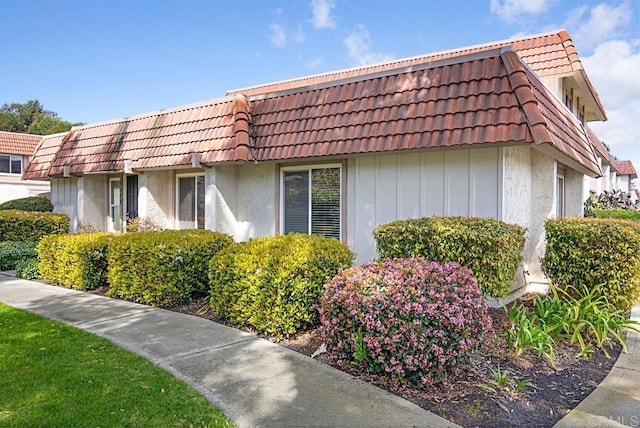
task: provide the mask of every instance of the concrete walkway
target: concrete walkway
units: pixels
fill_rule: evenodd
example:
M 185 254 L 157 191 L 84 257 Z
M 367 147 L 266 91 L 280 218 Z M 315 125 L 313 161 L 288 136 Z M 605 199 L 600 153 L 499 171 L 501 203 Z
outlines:
M 456 425 L 409 402 L 333 368 L 293 351 L 244 332 L 192 316 L 100 296 L 15 278 L 11 272 L 0 272 L 0 301 L 14 307 L 24 309 L 42 316 L 67 323 L 103 337 L 148 359 L 196 389 L 241 427 L 257 426 L 404 427 L 452 426 Z

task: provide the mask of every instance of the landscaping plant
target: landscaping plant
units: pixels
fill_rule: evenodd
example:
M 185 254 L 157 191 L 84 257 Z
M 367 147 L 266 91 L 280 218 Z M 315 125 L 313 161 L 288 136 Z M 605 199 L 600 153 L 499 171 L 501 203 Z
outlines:
M 69 218 L 67 215 L 45 212 L 30 212 L 15 210 L 5 210 L 0 212 L 0 241 L 21 241 L 38 242 L 44 236 L 55 234 L 63 234 L 68 232 L 69 228 Z
M 212 310 L 236 325 L 253 327 L 259 331 L 277 338 L 291 335 L 318 323 L 317 303 L 325 280 L 335 275 L 341 269 L 351 266 L 354 255 L 346 246 L 336 239 L 304 234 L 289 234 L 254 239 L 236 244 L 219 253 L 210 261 L 210 305 Z
M 381 261 L 387 258 L 404 258 L 417 256 L 440 263 L 455 262 L 472 270 L 485 296 L 504 297 L 509 293 L 511 284 L 521 263 L 525 240 L 525 228 L 491 219 L 462 217 L 432 217 L 397 221 L 375 227 L 374 234 L 378 254 Z
M 48 198 L 39 196 L 34 196 L 32 197 L 28 197 L 10 200 L 0 204 L 0 210 L 14 210 L 29 211 L 48 212 L 52 212 L 54 208 L 52 203 Z
M 20 260 L 16 265 L 16 277 L 24 279 L 31 280 L 40 279 L 39 268 L 39 263 L 37 258 L 30 258 L 28 259 Z
M 12 270 L 16 269 L 17 264 L 24 260 L 31 259 L 35 259 L 37 255 L 36 249 L 34 244 L 30 242 L 16 241 L 7 241 L 3 242 L 0 242 L 0 271 Z
M 492 331 L 492 322 L 487 309 L 487 303 L 470 271 L 456 263 L 440 264 L 416 257 L 407 259 L 390 259 L 372 262 L 342 271 L 325 285 L 320 301 L 321 334 L 326 344 L 329 358 L 342 367 L 356 367 L 387 377 L 392 383 L 402 387 L 423 388 L 432 384 L 445 382 L 458 366 L 465 365 L 485 343 L 485 335 Z

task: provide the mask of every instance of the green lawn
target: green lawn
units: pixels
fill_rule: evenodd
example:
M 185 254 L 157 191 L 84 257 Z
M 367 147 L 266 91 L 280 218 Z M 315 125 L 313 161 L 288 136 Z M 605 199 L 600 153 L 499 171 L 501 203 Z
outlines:
M 57 427 L 226 427 L 234 424 L 195 391 L 152 363 L 101 338 L 64 324 L 43 318 L 24 311 L 9 307 L 0 303 L 0 426 Z

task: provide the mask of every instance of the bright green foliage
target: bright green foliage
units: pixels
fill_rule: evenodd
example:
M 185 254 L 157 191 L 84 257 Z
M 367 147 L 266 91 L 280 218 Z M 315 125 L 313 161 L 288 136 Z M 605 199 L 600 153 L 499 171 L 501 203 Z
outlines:
M 82 290 L 94 289 L 107 284 L 107 246 L 113 235 L 106 233 L 83 233 L 78 234 L 52 235 L 44 237 L 38 245 L 39 271 L 42 279 L 66 287 Z
M 594 216 L 598 218 L 611 218 L 616 219 L 629 220 L 637 222 L 640 222 L 640 210 L 630 209 L 619 209 L 594 209 L 593 212 Z
M 379 259 L 392 258 L 404 258 L 417 256 L 440 263 L 457 262 L 463 266 L 471 269 L 485 296 L 504 297 L 509 293 L 511 283 L 522 260 L 522 253 L 525 241 L 525 228 L 490 219 L 461 217 L 431 217 L 396 221 L 376 227 L 374 233 Z
M 81 125 L 81 123 L 72 123 L 65 121 L 58 117 L 57 113 L 44 109 L 44 106 L 37 100 L 30 100 L 23 104 L 17 103 L 4 104 L 0 109 L 0 130 L 5 131 L 43 135 L 46 135 L 68 131 L 72 126 Z
M 35 196 L 31 197 L 28 197 L 10 200 L 0 204 L 0 210 L 8 210 L 12 209 L 24 211 L 52 212 L 54 207 L 49 199 L 44 197 Z
M 29 280 L 40 279 L 39 270 L 39 263 L 37 258 L 31 258 L 27 259 L 21 260 L 16 264 L 16 277 Z
M 317 304 L 325 279 L 333 276 L 341 269 L 351 266 L 354 255 L 346 246 L 332 238 L 299 234 L 289 234 L 278 236 L 259 238 L 236 244 L 218 254 L 210 263 L 211 293 L 210 301 L 212 310 L 237 325 L 249 325 L 260 331 L 276 337 L 291 335 L 318 322 Z
M 589 290 L 601 284 L 600 291 L 608 300 L 622 310 L 628 310 L 635 305 L 640 297 L 640 224 L 628 221 L 607 219 L 576 218 L 572 219 L 550 220 L 546 223 L 546 236 L 547 242 L 546 253 L 542 261 L 544 271 L 560 290 L 570 291 L 572 296 L 578 298 L 582 290 Z
M 30 212 L 15 210 L 0 211 L 0 241 L 26 241 L 37 242 L 44 236 L 55 234 L 63 234 L 68 232 L 69 226 L 69 217 L 65 215 L 45 212 Z
M 194 297 L 205 295 L 208 288 L 208 278 L 207 274 L 209 262 L 213 256 L 233 242 L 230 236 L 215 232 L 203 230 L 167 230 L 159 232 L 139 232 L 120 235 L 110 243 L 108 255 L 108 279 L 110 286 L 108 295 L 155 306 L 169 307 L 188 302 Z
M 16 269 L 16 266 L 20 261 L 28 259 L 33 259 L 37 257 L 37 253 L 34 244 L 29 242 L 13 241 L 7 241 L 3 242 L 0 242 L 0 271 L 11 270 Z
M 585 287 L 581 290 L 576 290 L 572 286 L 568 292 L 552 286 L 550 295 L 535 297 L 533 311 L 526 310 L 522 304 L 513 306 L 506 311 L 511 326 L 507 334 L 507 345 L 518 355 L 528 348 L 535 348 L 540 355 L 545 355 L 554 366 L 555 360 L 556 339 L 562 338 L 580 346 L 580 354 L 589 357 L 593 354 L 595 348 L 599 349 L 608 357 L 608 349 L 612 348 L 615 340 L 626 350 L 624 328 L 640 331 L 640 324 L 627 318 L 625 312 L 609 302 L 598 285 L 589 289 Z

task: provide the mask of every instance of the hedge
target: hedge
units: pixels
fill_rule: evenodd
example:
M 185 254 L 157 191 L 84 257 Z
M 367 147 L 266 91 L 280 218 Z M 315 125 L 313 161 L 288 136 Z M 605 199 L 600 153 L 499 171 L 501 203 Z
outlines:
M 396 221 L 375 227 L 374 234 L 379 259 L 419 257 L 440 263 L 454 262 L 471 269 L 484 295 L 498 298 L 505 297 L 509 292 L 522 258 L 525 241 L 525 228 L 491 219 L 468 217 L 431 217 Z
M 439 264 L 418 258 L 376 261 L 344 270 L 326 284 L 320 299 L 321 335 L 327 348 L 329 358 L 341 367 L 353 366 L 388 377 L 391 383 L 410 388 L 422 388 L 435 383 L 442 383 L 461 365 L 469 362 L 474 354 L 485 344 L 485 338 L 492 330 L 492 321 L 488 312 L 487 303 L 469 269 L 462 268 L 456 263 Z
M 43 238 L 38 245 L 39 271 L 41 278 L 55 284 L 75 289 L 84 290 L 94 289 L 107 284 L 107 246 L 113 235 L 108 233 L 99 232 L 90 233 L 55 235 L 50 235 Z
M 603 295 L 620 309 L 627 310 L 637 304 L 640 297 L 640 224 L 629 221 L 609 219 L 583 218 L 572 218 L 546 221 L 546 253 L 542 261 L 544 271 L 557 287 L 568 292 L 585 287 L 590 289 L 602 283 L 601 291 Z
M 53 205 L 49 199 L 45 197 L 34 196 L 32 197 L 28 197 L 10 200 L 0 204 L 0 210 L 8 210 L 12 209 L 24 211 L 52 212 L 54 208 Z
M 192 298 L 206 295 L 208 288 L 208 267 L 210 259 L 221 250 L 234 242 L 230 236 L 216 232 L 201 230 L 166 230 L 159 232 L 138 232 L 119 235 L 110 243 L 108 254 L 108 276 L 109 286 L 108 295 L 155 306 L 170 307 L 189 302 Z
M 629 220 L 637 222 L 640 222 L 640 210 L 630 209 L 625 209 L 619 208 L 617 209 L 594 209 L 593 212 L 594 216 L 598 218 L 611 218 L 616 219 Z
M 20 262 L 29 259 L 37 259 L 37 253 L 34 244 L 30 242 L 12 241 L 6 241 L 4 242 L 0 242 L 0 271 L 11 270 L 15 269 Z
M 61 214 L 41 212 L 30 212 L 15 210 L 0 211 L 0 241 L 24 241 L 37 242 L 44 236 L 55 234 L 63 234 L 68 232 L 69 228 L 69 217 L 65 215 Z
M 318 323 L 317 303 L 325 280 L 333 276 L 341 269 L 351 265 L 354 255 L 348 248 L 336 239 L 302 234 L 290 234 L 258 238 L 233 245 L 212 259 L 210 265 L 211 291 L 210 302 L 212 310 L 235 325 L 249 326 L 274 337 L 288 336 Z

